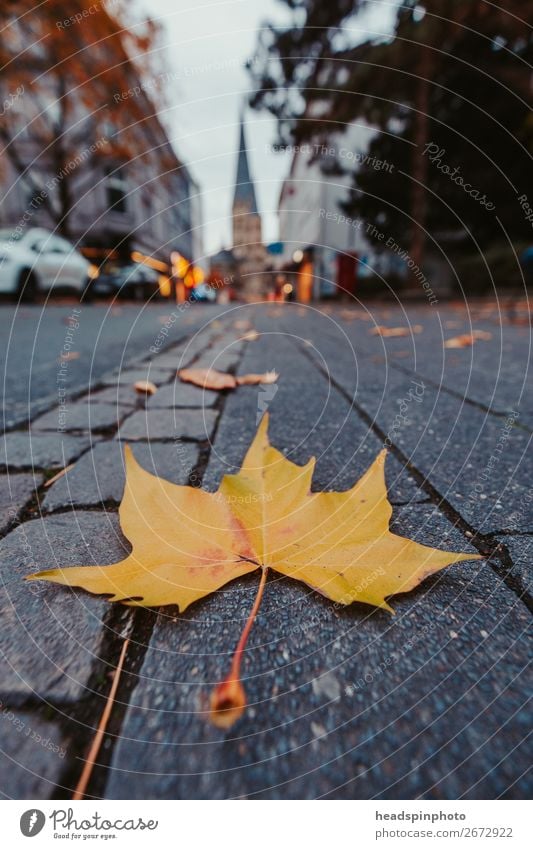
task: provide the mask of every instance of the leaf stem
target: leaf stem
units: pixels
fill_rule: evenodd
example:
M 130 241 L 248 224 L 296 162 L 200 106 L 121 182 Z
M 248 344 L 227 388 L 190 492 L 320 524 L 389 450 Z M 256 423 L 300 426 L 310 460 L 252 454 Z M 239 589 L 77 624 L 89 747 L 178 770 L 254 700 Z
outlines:
M 72 800 L 80 800 L 85 797 L 89 781 L 104 738 L 114 702 L 127 650 L 130 640 L 128 638 L 124 640 L 118 663 L 113 674 L 113 679 L 112 684 L 101 719 L 94 737 L 79 780 L 72 797 Z
M 242 660 L 249 634 L 253 625 L 262 600 L 268 572 L 268 567 L 263 565 L 260 583 L 255 600 L 235 650 L 228 676 L 215 688 L 211 696 L 210 705 L 210 721 L 218 727 L 226 729 L 231 727 L 242 715 L 246 706 L 246 694 L 240 678 Z

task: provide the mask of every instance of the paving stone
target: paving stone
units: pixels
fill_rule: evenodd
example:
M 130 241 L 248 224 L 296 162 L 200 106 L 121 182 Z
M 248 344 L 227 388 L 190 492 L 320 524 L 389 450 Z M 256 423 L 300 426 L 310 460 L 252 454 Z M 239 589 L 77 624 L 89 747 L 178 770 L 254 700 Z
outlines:
M 349 488 L 366 471 L 381 449 L 383 445 L 345 400 L 298 350 L 285 335 L 264 337 L 248 346 L 239 368 L 239 374 L 275 369 L 281 374 L 277 384 L 262 386 L 243 386 L 228 394 L 225 400 L 224 410 L 217 432 L 216 442 L 204 479 L 204 486 L 215 490 L 223 474 L 237 471 L 255 434 L 258 420 L 263 412 L 270 411 L 270 440 L 294 462 L 304 464 L 313 455 L 317 460 L 313 482 L 313 490 L 340 490 Z M 426 500 L 428 496 L 419 489 L 412 476 L 390 455 L 386 464 L 387 483 L 391 500 L 398 502 Z
M 35 491 L 41 484 L 43 480 L 43 476 L 39 474 L 0 474 L 0 534 L 19 516 L 23 508 L 32 497 Z
M 49 799 L 60 780 L 68 753 L 66 740 L 57 724 L 18 709 L 3 704 L 0 708 L 0 774 L 5 777 L 1 793 L 4 798 L 17 799 Z
M 156 440 L 181 438 L 199 440 L 208 440 L 213 432 L 218 413 L 214 410 L 164 409 L 156 410 L 138 411 L 128 418 L 121 426 L 118 433 L 118 438 L 125 440 Z
M 227 673 L 234 648 L 253 602 L 259 577 L 252 574 L 229 585 L 180 616 L 161 611 L 114 751 L 106 792 L 108 798 L 123 798 L 124 775 L 128 775 L 128 798 L 212 798 L 310 799 L 319 797 L 400 799 L 527 798 L 529 755 L 524 744 L 532 721 L 525 708 L 527 649 L 521 636 L 530 623 L 527 609 L 485 563 L 465 561 L 427 580 L 417 591 L 393 599 L 394 617 L 361 604 L 340 609 L 299 583 L 272 574 L 242 665 L 249 706 L 243 718 L 227 733 L 210 727 L 206 714 L 211 687 Z M 468 551 L 467 541 L 429 504 L 398 509 L 394 528 L 430 545 Z
M 434 380 L 438 384 L 483 406 L 504 413 L 522 409 L 533 388 L 533 375 L 529 361 L 529 331 L 521 340 L 516 328 L 499 327 L 487 322 L 474 322 L 474 328 L 492 332 L 492 340 L 476 342 L 472 348 L 460 349 L 445 349 L 435 344 L 436 338 L 428 326 L 417 343 L 417 357 L 420 374 Z M 465 325 L 445 332 L 445 337 L 472 332 L 472 326 Z
M 120 407 L 135 407 L 142 400 L 142 396 L 137 393 L 132 386 L 127 385 L 123 386 L 117 385 L 93 392 L 77 400 L 86 401 L 92 404 L 113 404 Z
M 104 376 L 101 381 L 104 386 L 125 386 L 132 385 L 138 381 L 150 381 L 159 386 L 167 382 L 173 373 L 173 369 L 163 369 L 157 368 L 148 364 L 147 367 L 139 367 L 132 369 L 128 368 Z
M 513 564 L 513 573 L 520 577 L 523 586 L 530 594 L 533 589 L 533 535 L 516 536 L 512 535 L 502 535 L 497 537 L 498 541 L 508 552 Z
M 506 525 L 514 512 L 524 506 L 522 530 L 533 530 L 533 508 L 528 498 L 531 472 L 529 461 L 531 435 L 516 427 L 507 430 L 506 420 L 485 414 L 473 408 L 466 410 L 453 398 L 427 390 L 427 407 L 420 405 L 411 413 L 412 425 L 402 431 L 397 443 L 411 461 L 466 520 L 483 533 L 491 533 L 496 529 Z
M 153 366 L 167 368 L 167 367 L 176 369 L 181 367 L 185 367 L 206 350 L 211 344 L 214 338 L 218 337 L 218 330 L 207 325 L 196 334 L 190 340 L 180 343 L 176 348 L 166 349 L 162 354 L 157 354 L 151 361 Z
M 49 468 L 63 467 L 71 462 L 83 453 L 92 442 L 98 441 L 98 437 L 73 436 L 60 433 L 40 434 L 29 434 L 25 431 L 15 433 L 8 433 L 0 443 L 0 467 L 6 467 L 10 469 Z
M 212 368 L 216 370 L 224 372 L 233 370 L 240 360 L 240 354 L 237 352 L 232 352 L 231 349 L 227 351 L 215 349 L 205 352 L 194 364 L 194 368 Z
M 116 427 L 128 412 L 127 408 L 119 407 L 115 404 L 109 403 L 89 403 L 85 401 L 79 401 L 67 405 L 66 411 L 61 413 L 57 408 L 46 413 L 35 420 L 31 425 L 32 431 L 50 431 L 57 430 L 58 426 L 67 431 L 82 431 L 101 430 Z
M 519 425 L 508 427 L 508 419 L 490 414 L 430 385 L 425 385 L 420 402 L 408 401 L 404 412 L 407 420 L 395 429 L 396 418 L 401 411 L 401 403 L 415 387 L 416 377 L 388 368 L 384 364 L 358 363 L 356 370 L 352 362 L 334 348 L 324 334 L 316 343 L 317 350 L 308 349 L 317 362 L 324 358 L 334 378 L 383 432 L 391 434 L 392 441 L 465 520 L 484 533 L 491 533 L 506 526 L 514 512 L 522 510 L 522 531 L 533 531 L 533 511 L 529 495 L 531 472 L 529 461 L 531 434 Z
M 119 529 L 117 515 L 81 511 L 26 522 L 10 533 L 0 544 L 0 565 L 2 580 L 0 603 L 2 626 L 0 630 L 0 653 L 1 659 L 0 700 L 13 706 L 32 696 L 47 700 L 75 702 L 84 695 L 94 665 L 99 662 L 99 652 L 104 631 L 103 618 L 109 611 L 109 603 L 87 593 L 45 583 L 23 581 L 25 576 L 39 570 L 74 565 L 90 565 L 116 562 L 123 557 L 128 547 Z
M 152 367 L 162 369 L 168 369 L 176 372 L 179 368 L 183 368 L 190 364 L 197 354 L 194 350 L 181 347 L 180 348 L 158 355 L 151 361 Z
M 94 449 L 84 455 L 69 472 L 52 485 L 43 502 L 43 510 L 50 511 L 73 505 L 80 506 L 91 506 L 111 501 L 120 502 L 123 494 L 125 478 L 124 467 L 123 442 L 112 440 L 99 443 Z M 173 444 L 153 442 L 149 444 L 138 444 L 133 447 L 133 453 L 138 462 L 149 472 L 177 484 L 186 484 L 190 473 L 198 460 L 198 449 L 190 443 Z
M 159 368 L 176 370 L 179 368 L 185 368 L 193 362 L 211 343 L 213 339 L 217 334 L 216 330 L 205 326 L 200 332 L 187 341 L 181 343 L 174 348 L 168 348 L 163 352 L 154 356 L 151 361 L 152 368 Z
M 187 383 L 177 380 L 170 384 L 163 386 L 152 396 L 147 400 L 147 409 L 158 408 L 191 407 L 205 408 L 203 407 L 212 407 L 217 401 L 220 396 L 218 392 L 203 389 Z
M 345 320 L 345 310 L 334 310 L 327 316 L 323 310 L 305 310 L 303 315 L 298 315 L 298 305 L 286 305 L 276 319 L 276 326 L 285 325 L 297 338 L 313 340 L 320 349 L 323 339 L 329 338 L 334 358 L 347 360 L 356 358 L 365 373 L 378 356 L 387 369 L 401 367 L 416 371 L 421 379 L 433 381 L 442 389 L 447 389 L 485 407 L 504 414 L 517 409 L 520 413 L 519 421 L 531 429 L 533 425 L 532 407 L 529 400 L 533 386 L 533 371 L 529 364 L 530 329 L 484 319 L 480 320 L 472 313 L 456 317 L 454 329 L 446 326 L 454 315 L 448 305 L 429 311 L 418 305 L 409 306 L 407 315 L 369 305 L 367 312 L 359 310 L 357 314 L 368 314 L 372 321 Z M 443 348 L 443 341 L 451 336 L 472 332 L 472 328 L 492 332 L 490 342 L 480 341 L 470 348 L 456 350 Z M 385 338 L 369 335 L 369 331 L 376 323 L 391 326 L 421 325 L 424 331 L 407 338 Z M 361 383 L 372 383 L 361 375 Z M 259 311 L 266 313 L 268 308 Z
M 161 609 L 113 754 L 105 795 L 111 798 L 128 798 L 305 798 L 451 799 L 529 798 L 533 789 L 528 773 L 532 757 L 525 744 L 531 727 L 525 671 L 528 658 L 524 636 L 531 620 L 526 607 L 487 563 L 460 563 L 425 581 L 415 592 L 393 598 L 395 617 L 359 604 L 342 610 L 299 583 L 271 574 L 242 665 L 249 705 L 242 720 L 226 734 L 211 727 L 205 718 L 211 687 L 227 673 L 234 648 L 254 600 L 259 575 L 248 575 L 178 615 L 175 608 Z M 518 534 L 532 528 L 528 434 L 522 427 L 513 428 L 476 499 L 469 498 L 500 441 L 504 420 L 475 407 L 490 398 L 493 409 L 508 412 L 527 368 L 527 339 L 512 330 L 470 349 L 440 353 L 441 324 L 450 314 L 409 307 L 408 319 L 425 327 L 414 339 L 385 339 L 368 335 L 368 323 L 341 318 L 338 308 L 313 309 L 297 305 L 239 306 L 239 313 L 263 334 L 257 342 L 243 344 L 239 373 L 277 368 L 281 376 L 276 387 L 242 387 L 223 396 L 223 409 L 204 482 L 213 489 L 224 472 L 238 468 L 255 431 L 258 414 L 271 411 L 271 441 L 298 463 L 317 455 L 313 489 L 343 489 L 355 482 L 381 448 L 381 440 L 312 362 L 323 356 L 334 379 L 396 443 L 456 511 L 503 543 L 513 563 L 513 575 L 530 585 L 530 536 Z M 0 632 L 0 700 L 33 727 L 40 728 L 41 719 L 18 706 L 33 692 L 42 698 L 73 702 L 85 696 L 89 676 L 100 666 L 102 619 L 110 605 L 83 592 L 22 582 L 22 575 L 46 566 L 117 561 L 126 548 L 114 514 L 79 511 L 23 524 L 0 544 L 5 627 Z M 396 504 L 393 530 L 431 546 L 469 551 L 467 539 L 427 499 L 403 465 L 389 455 L 386 468 L 390 499 Z M 69 506 L 69 490 L 88 507 L 98 503 L 98 487 L 115 501 L 123 486 L 120 440 L 101 442 L 46 494 L 45 509 Z M 184 414 L 192 414 L 192 428 L 216 411 L 160 409 L 153 400 L 174 394 L 169 384 L 123 425 L 134 424 L 132 439 L 173 439 Z M 47 750 L 27 752 L 25 741 L 14 750 L 22 765 L 22 774 L 9 760 L 5 768 L 17 798 L 45 798 L 57 773 Z M 176 481 L 190 444 L 133 445 L 141 463 Z M 188 354 L 220 369 L 219 349 L 233 352 L 230 335 L 218 320 L 193 339 Z M 147 379 L 147 363 L 133 369 L 131 362 L 96 402 L 115 406 L 137 379 Z M 399 402 L 419 375 L 429 383 L 422 403 L 410 403 L 407 423 L 394 427 Z M 177 349 L 154 358 L 149 379 L 172 380 Z M 371 308 L 376 324 L 405 324 L 405 315 L 388 308 Z M 0 708 L 0 748 L 11 754 L 19 736 L 7 731 Z M 518 425 L 532 424 L 531 409 L 521 404 Z M 28 469 L 32 464 L 28 435 L 20 448 Z M 43 730 L 55 741 L 58 727 L 47 722 Z M 451 393 L 464 394 L 472 403 L 465 404 Z M 26 765 L 44 779 L 28 777 Z

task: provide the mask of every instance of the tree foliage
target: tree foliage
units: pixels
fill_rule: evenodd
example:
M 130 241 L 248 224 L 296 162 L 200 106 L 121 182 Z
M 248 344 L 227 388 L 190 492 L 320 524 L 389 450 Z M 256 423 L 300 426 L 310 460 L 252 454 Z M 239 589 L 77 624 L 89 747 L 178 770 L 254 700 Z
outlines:
M 68 3 L 52 0 L 37 5 L 29 0 L 9 0 L 0 7 L 0 66 L 2 70 L 1 97 L 10 108 L 4 110 L 0 131 L 3 152 L 23 181 L 46 208 L 60 232 L 69 235 L 68 218 L 74 199 L 73 178 L 80 167 L 92 167 L 95 157 L 106 158 L 112 166 L 145 155 L 151 146 L 148 138 L 137 129 L 155 110 L 144 92 L 133 92 L 142 77 L 153 72 L 152 52 L 160 37 L 159 27 L 151 20 L 133 21 L 125 3 L 113 1 L 111 14 L 105 3 L 85 4 L 80 0 Z M 43 189 L 46 175 L 59 175 L 55 196 Z M 151 93 L 161 89 L 151 86 Z
M 503 7 L 481 0 L 461 4 L 450 0 L 404 0 L 399 6 L 391 35 L 368 38 L 346 48 L 350 25 L 362 19 L 364 3 L 327 4 L 303 0 L 294 7 L 294 28 L 266 28 L 251 69 L 256 85 L 253 106 L 270 110 L 279 120 L 281 140 L 299 141 L 310 138 L 322 141 L 351 122 L 364 118 L 378 129 L 365 163 L 359 168 L 347 208 L 410 249 L 411 256 L 419 263 L 428 240 L 458 251 L 484 249 L 498 242 L 531 240 L 531 224 L 521 210 L 518 199 L 532 184 L 531 60 L 533 56 L 532 29 L 527 22 L 533 11 L 533 0 L 511 1 Z M 391 169 L 376 170 L 373 158 L 393 164 Z M 320 27 L 311 26 L 322 6 Z

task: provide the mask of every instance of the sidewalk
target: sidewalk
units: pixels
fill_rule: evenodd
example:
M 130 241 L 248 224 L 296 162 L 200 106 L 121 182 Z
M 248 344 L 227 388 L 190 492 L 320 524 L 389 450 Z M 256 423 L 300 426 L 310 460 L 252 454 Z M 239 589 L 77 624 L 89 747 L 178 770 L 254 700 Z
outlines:
M 25 428 L 9 432 L 0 447 L 3 483 L 11 495 L 0 506 L 3 607 L 0 737 L 2 783 L 12 798 L 70 798 L 103 708 L 124 636 L 132 638 L 106 741 L 89 788 L 91 796 L 109 798 L 523 798 L 530 755 L 523 744 L 529 730 L 525 680 L 533 524 L 528 453 L 533 417 L 528 366 L 530 328 L 503 323 L 480 306 L 474 325 L 494 338 L 462 350 L 444 349 L 442 339 L 469 331 L 471 317 L 449 307 L 411 307 L 408 320 L 423 329 L 408 337 L 386 338 L 369 333 L 374 325 L 408 325 L 401 310 L 375 309 L 370 318 L 360 309 L 267 304 L 233 307 L 193 338 L 171 345 L 148 362 L 134 362 L 104 377 L 89 393 L 67 406 L 58 434 L 59 409 L 48 410 Z M 341 490 L 353 484 L 385 444 L 389 449 L 386 470 L 396 532 L 435 547 L 481 552 L 488 559 L 454 566 L 393 601 L 396 616 L 358 604 L 341 611 L 302 585 L 271 574 L 243 664 L 249 706 L 243 719 L 226 735 L 205 722 L 205 711 L 211 688 L 225 673 L 257 588 L 257 575 L 242 578 L 180 615 L 176 609 L 134 610 L 48 584 L 25 584 L 22 576 L 41 568 L 114 562 L 127 550 L 116 516 L 124 483 L 122 449 L 126 441 L 145 469 L 174 482 L 215 490 L 223 474 L 238 469 L 264 409 L 270 410 L 270 441 L 297 463 L 316 455 L 315 490 Z M 279 371 L 277 386 L 242 387 L 231 393 L 206 392 L 175 381 L 176 368 L 194 364 L 237 373 Z M 131 387 L 137 379 L 152 380 L 160 389 L 145 401 Z M 49 487 L 44 483 L 70 463 L 72 468 Z M 260 332 L 255 342 L 241 339 L 248 326 Z

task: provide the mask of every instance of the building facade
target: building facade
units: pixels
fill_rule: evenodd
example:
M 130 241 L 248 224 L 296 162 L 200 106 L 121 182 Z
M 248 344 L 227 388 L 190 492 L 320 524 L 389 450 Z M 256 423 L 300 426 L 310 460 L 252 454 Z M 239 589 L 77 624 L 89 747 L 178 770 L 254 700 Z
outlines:
M 349 295 L 356 294 L 358 280 L 381 272 L 388 259 L 377 254 L 368 240 L 364 222 L 343 212 L 342 203 L 349 199 L 349 192 L 353 190 L 353 177 L 364 158 L 375 130 L 362 121 L 348 125 L 344 133 L 334 133 L 324 144 L 305 143 L 295 147 L 292 158 L 290 172 L 283 184 L 278 207 L 280 238 L 283 248 L 277 264 L 285 269 L 301 265 L 306 281 L 312 268 L 312 283 L 304 285 L 305 299 L 309 296 L 315 299 L 333 296 L 343 292 Z
M 80 41 L 79 50 L 56 60 L 54 26 L 40 42 L 30 26 L 44 26 L 45 16 L 36 13 L 9 23 L 17 37 L 5 42 L 13 47 L 13 59 L 15 63 L 22 44 L 35 44 L 24 52 L 25 66 L 0 80 L 0 101 L 9 103 L 9 110 L 2 116 L 0 164 L 0 226 L 8 228 L 40 226 L 63 234 L 95 261 L 111 254 L 122 257 L 144 256 L 162 271 L 176 250 L 192 263 L 195 250 L 201 249 L 201 207 L 198 188 L 184 163 L 177 156 L 144 85 L 135 67 L 115 34 L 91 46 L 88 55 Z M 107 20 L 104 8 L 97 8 L 102 32 L 113 31 L 113 22 Z M 89 37 L 84 28 L 78 26 L 73 32 L 78 39 Z M 121 70 L 106 80 L 102 75 L 117 65 Z M 85 54 L 89 56 L 95 73 L 82 64 Z M 8 99 L 17 82 L 21 97 Z M 67 82 L 70 74 L 77 84 Z

